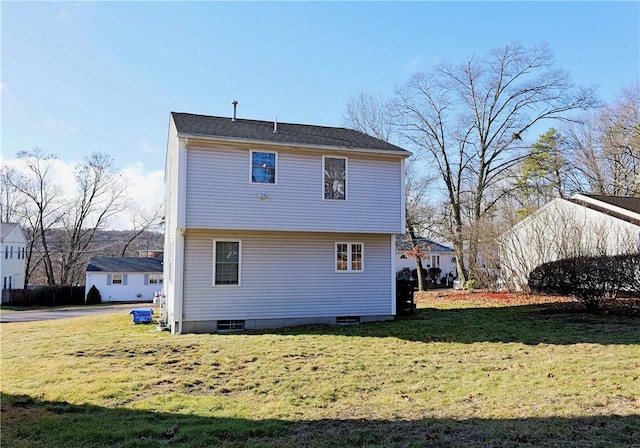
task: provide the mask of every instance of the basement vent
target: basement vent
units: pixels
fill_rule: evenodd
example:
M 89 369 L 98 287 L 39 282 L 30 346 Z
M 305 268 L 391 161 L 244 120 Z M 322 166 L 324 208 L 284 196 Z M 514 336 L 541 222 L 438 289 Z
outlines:
M 336 324 L 341 325 L 359 324 L 360 322 L 360 317 L 358 316 L 340 316 L 336 318 Z
M 221 320 L 217 322 L 217 330 L 219 331 L 240 330 L 244 330 L 245 324 L 245 320 Z

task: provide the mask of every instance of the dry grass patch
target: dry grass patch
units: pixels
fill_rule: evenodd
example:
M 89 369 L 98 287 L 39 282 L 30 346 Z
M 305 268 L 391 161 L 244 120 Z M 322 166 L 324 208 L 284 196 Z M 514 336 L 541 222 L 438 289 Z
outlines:
M 229 335 L 192 335 L 172 336 L 151 326 L 133 325 L 126 313 L 53 321 L 2 325 L 2 446 L 35 447 L 80 446 L 221 446 L 226 447 L 365 446 L 635 446 L 640 437 L 640 318 L 616 316 L 591 316 L 573 313 L 548 313 L 548 305 L 485 304 L 434 300 L 421 300 L 417 316 L 392 322 L 343 327 L 312 327 Z

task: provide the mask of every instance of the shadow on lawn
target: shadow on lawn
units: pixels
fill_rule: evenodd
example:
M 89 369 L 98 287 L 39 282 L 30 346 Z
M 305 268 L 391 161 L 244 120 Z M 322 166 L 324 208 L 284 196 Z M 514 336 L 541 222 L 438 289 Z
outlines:
M 522 343 L 532 345 L 543 343 L 561 345 L 583 343 L 610 344 L 640 344 L 640 318 L 608 315 L 589 315 L 585 313 L 566 313 L 550 312 L 549 306 L 532 305 L 478 308 L 447 309 L 421 308 L 412 316 L 398 318 L 392 322 L 369 323 L 349 326 L 320 326 L 288 328 L 282 330 L 254 331 L 248 334 L 323 334 L 368 337 L 397 337 L 406 340 L 424 342 L 449 342 L 466 343 L 485 342 Z
M 183 447 L 341 447 L 527 447 L 593 447 L 600 446 L 637 447 L 640 439 L 640 415 L 620 416 L 526 418 L 506 420 L 476 419 L 461 420 L 428 418 L 406 421 L 362 420 L 347 420 L 289 421 L 270 419 L 258 421 L 234 418 L 219 418 L 104 407 L 89 405 L 75 405 L 64 402 L 42 401 L 28 396 L 1 394 L 2 416 L 2 446 L 19 448 L 24 447 L 156 447 L 160 446 Z

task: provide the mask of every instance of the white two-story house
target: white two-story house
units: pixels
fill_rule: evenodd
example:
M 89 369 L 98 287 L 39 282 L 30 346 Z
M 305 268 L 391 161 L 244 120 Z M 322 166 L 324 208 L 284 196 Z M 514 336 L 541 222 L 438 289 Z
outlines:
M 23 289 L 24 285 L 26 244 L 27 244 L 26 238 L 19 224 L 13 223 L 0 223 L 0 278 L 2 281 L 2 289 Z
M 166 194 L 164 289 L 169 325 L 173 333 L 190 332 L 209 332 L 315 324 L 349 323 L 392 319 L 395 314 L 395 235 L 404 232 L 404 160 L 411 154 L 401 148 L 350 129 L 237 119 L 233 118 L 172 113 L 170 118 L 165 176 Z

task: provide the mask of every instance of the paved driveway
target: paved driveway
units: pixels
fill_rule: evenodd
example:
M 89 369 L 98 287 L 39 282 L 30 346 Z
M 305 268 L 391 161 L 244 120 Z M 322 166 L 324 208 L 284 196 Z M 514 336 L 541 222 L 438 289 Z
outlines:
M 0 309 L 0 323 L 23 322 L 46 320 L 79 317 L 97 314 L 112 313 L 129 313 L 131 309 L 138 308 L 152 308 L 154 311 L 154 315 L 158 315 L 158 308 L 152 304 L 148 303 L 140 303 L 94 306 L 91 307 L 55 308 L 21 311 L 4 312 Z

